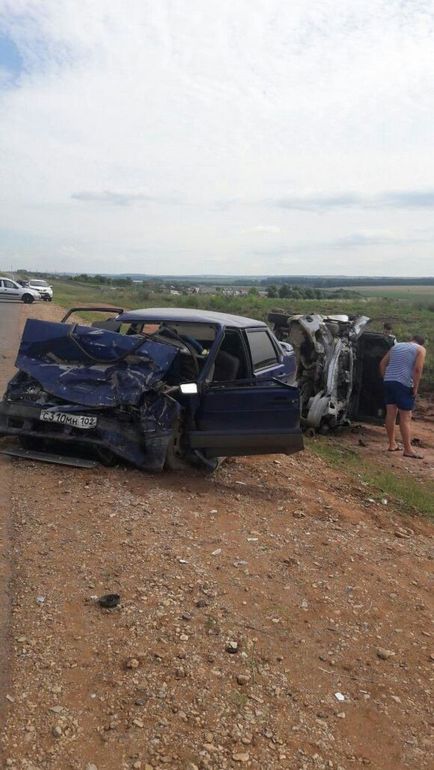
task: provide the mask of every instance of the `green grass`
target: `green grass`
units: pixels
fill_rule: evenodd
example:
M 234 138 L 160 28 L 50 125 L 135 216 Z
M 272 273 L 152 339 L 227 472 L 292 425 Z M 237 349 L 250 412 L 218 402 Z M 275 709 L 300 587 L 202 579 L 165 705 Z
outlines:
M 339 446 L 329 436 L 326 440 L 318 437 L 308 442 L 308 447 L 330 465 L 354 476 L 354 480 L 359 484 L 363 482 L 367 484 L 367 492 L 366 496 L 390 498 L 404 512 L 413 514 L 417 513 L 434 517 L 434 482 L 427 480 L 423 482 L 407 476 L 403 476 L 388 470 L 383 469 L 371 461 L 360 457 L 359 453 L 347 447 Z
M 424 285 L 391 285 L 389 286 L 360 286 L 354 287 L 356 291 L 367 297 L 380 297 L 402 299 L 412 302 L 416 302 L 429 305 L 434 303 L 434 286 Z
M 154 306 L 195 307 L 244 315 L 264 320 L 271 309 L 280 309 L 289 313 L 342 313 L 368 315 L 372 320 L 371 329 L 381 331 L 385 320 L 392 323 L 394 332 L 400 341 L 408 339 L 411 334 L 418 333 L 423 334 L 428 340 L 426 365 L 420 392 L 431 392 L 434 388 L 434 303 L 426 303 L 429 293 L 421 292 L 416 299 L 385 296 L 385 290 L 395 288 L 401 292 L 407 287 L 377 287 L 382 295 L 347 299 L 319 299 L 307 300 L 285 299 L 270 299 L 252 295 L 241 297 L 227 297 L 217 294 L 213 295 L 207 294 L 173 296 L 169 294 L 150 294 L 141 284 L 119 288 L 110 288 L 104 285 L 98 286 L 72 281 L 52 280 L 55 302 L 65 307 L 80 304 L 108 304 L 128 308 L 137 308 Z M 415 289 L 432 289 L 432 287 L 413 287 L 408 287 L 413 293 Z M 369 291 L 374 291 L 375 287 L 369 287 Z

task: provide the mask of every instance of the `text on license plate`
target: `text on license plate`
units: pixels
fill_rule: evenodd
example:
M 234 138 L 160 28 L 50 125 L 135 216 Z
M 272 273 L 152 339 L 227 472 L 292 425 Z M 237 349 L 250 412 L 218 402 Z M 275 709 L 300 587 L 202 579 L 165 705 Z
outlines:
M 93 429 L 97 424 L 97 417 L 92 416 L 72 414 L 63 412 L 55 412 L 48 410 L 42 410 L 40 414 L 39 419 L 43 421 L 62 424 L 81 429 Z

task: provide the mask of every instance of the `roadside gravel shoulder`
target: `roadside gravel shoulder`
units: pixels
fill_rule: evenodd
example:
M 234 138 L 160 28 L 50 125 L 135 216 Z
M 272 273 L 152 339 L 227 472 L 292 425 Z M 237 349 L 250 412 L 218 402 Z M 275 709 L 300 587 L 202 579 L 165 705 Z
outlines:
M 11 558 L 12 550 L 11 488 L 11 467 L 8 459 L 0 456 L 0 733 L 3 725 L 8 704 L 7 694 L 11 679 L 10 658 L 11 587 L 14 565 Z M 2 395 L 9 379 L 13 373 L 13 361 L 19 336 L 20 322 L 19 324 L 21 305 L 2 302 L 0 306 L 0 394 Z M 0 764 L 3 760 L 2 750 L 0 744 Z

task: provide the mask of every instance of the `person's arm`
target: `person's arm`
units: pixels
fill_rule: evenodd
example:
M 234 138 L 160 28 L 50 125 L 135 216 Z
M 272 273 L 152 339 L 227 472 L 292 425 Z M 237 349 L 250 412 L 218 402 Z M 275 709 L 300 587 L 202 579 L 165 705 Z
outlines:
M 390 359 L 390 351 L 388 351 L 385 355 L 380 362 L 379 367 L 380 374 L 383 379 L 384 377 L 385 371 Z
M 426 351 L 424 347 L 420 347 L 416 357 L 415 364 L 413 370 L 412 376 L 413 380 L 413 391 L 414 395 L 417 395 L 419 384 L 422 376 L 425 360 L 426 355 Z

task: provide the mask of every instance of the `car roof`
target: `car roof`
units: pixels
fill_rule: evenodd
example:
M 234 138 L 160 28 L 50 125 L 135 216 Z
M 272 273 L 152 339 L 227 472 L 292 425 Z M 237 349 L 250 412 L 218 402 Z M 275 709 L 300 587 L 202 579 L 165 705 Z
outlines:
M 248 328 L 251 327 L 267 327 L 264 322 L 246 317 L 236 315 L 192 308 L 171 308 L 148 308 L 129 311 L 124 312 L 117 317 L 117 321 L 126 322 L 148 321 L 153 322 L 167 321 L 197 323 L 207 323 L 224 327 Z

